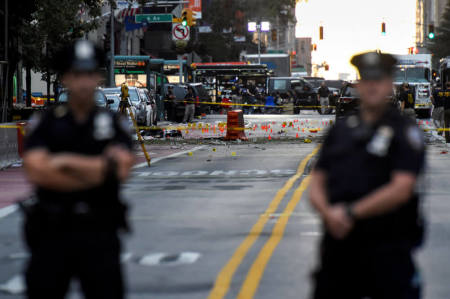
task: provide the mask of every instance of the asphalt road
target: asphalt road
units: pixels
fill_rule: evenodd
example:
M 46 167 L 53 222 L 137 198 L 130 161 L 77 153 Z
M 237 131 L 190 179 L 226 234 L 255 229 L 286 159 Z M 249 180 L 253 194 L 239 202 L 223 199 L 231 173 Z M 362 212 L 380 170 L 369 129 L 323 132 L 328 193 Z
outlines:
M 277 298 L 289 299 L 308 298 L 311 284 L 309 276 L 316 263 L 317 242 L 320 237 L 320 222 L 308 204 L 307 188 L 309 180 L 308 171 L 314 158 L 311 154 L 317 148 L 316 144 L 273 142 L 264 144 L 206 145 L 191 149 L 184 153 L 158 162 L 150 168 L 142 167 L 134 170 L 132 177 L 124 187 L 123 194 L 132 207 L 131 220 L 134 231 L 132 235 L 124 236 L 123 264 L 127 275 L 129 298 L 193 299 L 246 298 L 270 299 Z M 428 241 L 418 260 L 425 278 L 427 299 L 437 299 L 448 298 L 450 287 L 447 282 L 450 274 L 449 259 L 450 203 L 448 199 L 450 192 L 446 178 L 450 173 L 450 157 L 444 144 L 435 141 L 428 146 L 428 167 L 422 190 L 424 197 L 424 207 L 429 220 Z M 16 212 L 0 219 L 0 290 L 0 298 L 23 298 L 18 293 L 23 287 L 20 276 L 26 259 L 26 252 L 20 238 L 20 214 Z M 71 298 L 79 298 L 74 283 Z

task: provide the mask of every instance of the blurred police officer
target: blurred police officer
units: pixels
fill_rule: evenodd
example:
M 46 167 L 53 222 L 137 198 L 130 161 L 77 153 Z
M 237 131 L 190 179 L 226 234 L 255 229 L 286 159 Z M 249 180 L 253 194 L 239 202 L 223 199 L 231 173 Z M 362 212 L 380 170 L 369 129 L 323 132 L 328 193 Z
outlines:
M 72 278 L 78 279 L 86 298 L 124 298 L 124 290 L 120 262 L 120 243 L 117 230 L 126 226 L 125 213 L 126 208 L 119 199 L 119 184 L 127 177 L 134 160 L 131 150 L 132 144 L 126 128 L 117 115 L 103 108 L 96 106 L 95 97 L 96 88 L 102 79 L 98 71 L 104 62 L 103 53 L 89 41 L 81 40 L 68 47 L 58 55 L 57 62 L 62 74 L 62 82 L 67 89 L 69 99 L 67 105 L 59 105 L 48 110 L 42 116 L 33 118 L 27 133 L 24 164 L 27 175 L 36 190 L 36 200 L 27 202 L 23 206 L 26 213 L 25 236 L 31 255 L 26 271 L 27 294 L 29 299 L 54 298 L 64 298 Z
M 401 105 L 401 110 L 404 115 L 410 118 L 415 121 L 416 120 L 415 105 L 415 96 L 414 92 L 410 87 L 410 86 L 406 81 L 402 86 L 400 92 L 399 98 Z
M 361 99 L 360 111 L 337 122 L 331 130 L 324 143 L 311 179 L 310 200 L 319 213 L 324 223 L 324 235 L 321 243 L 320 258 L 320 268 L 315 274 L 314 299 L 332 298 L 359 299 L 365 298 L 378 299 L 405 299 L 420 298 L 420 281 L 411 256 L 412 251 L 421 243 L 423 232 L 418 210 L 418 199 L 415 189 L 418 178 L 424 163 L 424 143 L 422 135 L 416 124 L 388 103 L 393 88 L 392 73 L 396 60 L 392 55 L 375 52 L 369 52 L 352 57 L 351 63 L 358 68 L 361 79 L 357 86 Z

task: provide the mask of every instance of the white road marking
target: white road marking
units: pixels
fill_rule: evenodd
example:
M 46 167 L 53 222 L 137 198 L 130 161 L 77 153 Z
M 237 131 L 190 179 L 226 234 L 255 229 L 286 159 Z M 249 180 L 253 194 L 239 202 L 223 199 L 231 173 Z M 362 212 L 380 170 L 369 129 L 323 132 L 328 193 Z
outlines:
M 173 260 L 167 261 L 163 261 L 164 259 L 172 256 L 171 254 L 163 253 L 156 253 L 147 255 L 143 257 L 139 260 L 139 264 L 145 266 L 176 266 L 181 265 L 192 264 L 196 262 L 201 256 L 201 254 L 196 252 L 182 252 Z
M 217 176 L 222 177 L 245 176 L 255 175 L 258 176 L 267 175 L 271 174 L 276 176 L 283 175 L 290 175 L 295 174 L 295 170 L 291 169 L 287 169 L 281 170 L 277 169 L 271 170 L 254 169 L 250 170 L 216 170 L 211 172 L 202 170 L 195 170 L 182 172 L 174 171 L 167 171 L 145 172 L 140 172 L 135 175 L 138 177 L 147 177 L 151 176 L 156 177 L 175 177 L 179 176 L 183 177 L 198 176 Z
M 13 213 L 18 210 L 18 206 L 15 204 L 8 206 L 0 209 L 0 219 L 5 217 Z
M 0 291 L 2 291 L 13 295 L 20 294 L 25 292 L 25 284 L 24 277 L 21 275 L 16 275 L 5 283 L 0 285 Z
M 317 231 L 313 231 L 311 232 L 304 232 L 300 233 L 301 236 L 310 237 L 317 237 L 322 235 L 322 233 Z
M 176 157 L 187 154 L 190 152 L 194 152 L 199 150 L 205 147 L 206 146 L 197 146 L 199 147 L 195 147 L 189 150 L 184 151 L 176 153 L 166 156 L 152 159 L 151 162 L 151 164 L 153 164 L 168 158 Z M 147 167 L 147 162 L 143 162 L 134 166 L 133 169 L 139 169 L 137 168 Z

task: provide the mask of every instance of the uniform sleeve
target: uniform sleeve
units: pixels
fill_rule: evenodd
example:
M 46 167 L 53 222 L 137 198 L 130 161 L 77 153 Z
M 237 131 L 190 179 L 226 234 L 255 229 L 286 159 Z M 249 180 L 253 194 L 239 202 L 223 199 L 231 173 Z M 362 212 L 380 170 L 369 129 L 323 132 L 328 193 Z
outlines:
M 42 148 L 47 149 L 49 140 L 48 139 L 48 131 L 49 127 L 48 113 L 35 113 L 31 118 L 27 125 L 26 130 L 24 142 L 24 150 L 27 151 L 38 148 Z
M 122 145 L 131 151 L 133 145 L 130 133 L 132 129 L 129 124 L 125 117 L 121 116 L 123 115 L 116 114 L 114 118 L 115 122 L 116 132 L 113 142 L 116 144 Z
M 423 169 L 425 161 L 425 146 L 423 134 L 416 124 L 411 124 L 406 126 L 398 133 L 394 140 L 394 144 L 392 154 L 392 169 L 395 171 L 400 171 L 409 172 L 417 176 Z
M 335 136 L 336 131 L 335 127 L 332 127 L 328 133 L 323 144 L 322 144 L 318 158 L 315 168 L 318 170 L 328 171 L 330 166 L 331 160 L 331 155 L 330 150 L 333 144 L 334 134 Z

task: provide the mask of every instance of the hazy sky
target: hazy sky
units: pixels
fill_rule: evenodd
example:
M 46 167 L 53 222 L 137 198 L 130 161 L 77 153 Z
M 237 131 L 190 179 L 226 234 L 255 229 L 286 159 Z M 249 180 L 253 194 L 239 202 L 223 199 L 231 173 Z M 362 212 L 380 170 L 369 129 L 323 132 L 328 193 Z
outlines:
M 398 54 L 407 54 L 407 48 L 415 45 L 415 16 L 416 0 L 307 0 L 303 0 L 297 7 L 297 37 L 312 37 L 318 48 L 317 52 L 313 52 L 313 63 L 321 63 L 325 61 L 330 65 L 330 71 L 322 74 L 328 78 L 337 78 L 338 73 L 352 73 L 352 80 L 355 76 L 355 71 L 348 62 L 353 54 L 367 50 L 381 49 L 383 51 Z M 386 21 L 387 31 L 386 37 L 381 35 L 381 22 Z M 321 23 L 324 27 L 324 40 L 319 41 L 319 27 Z

